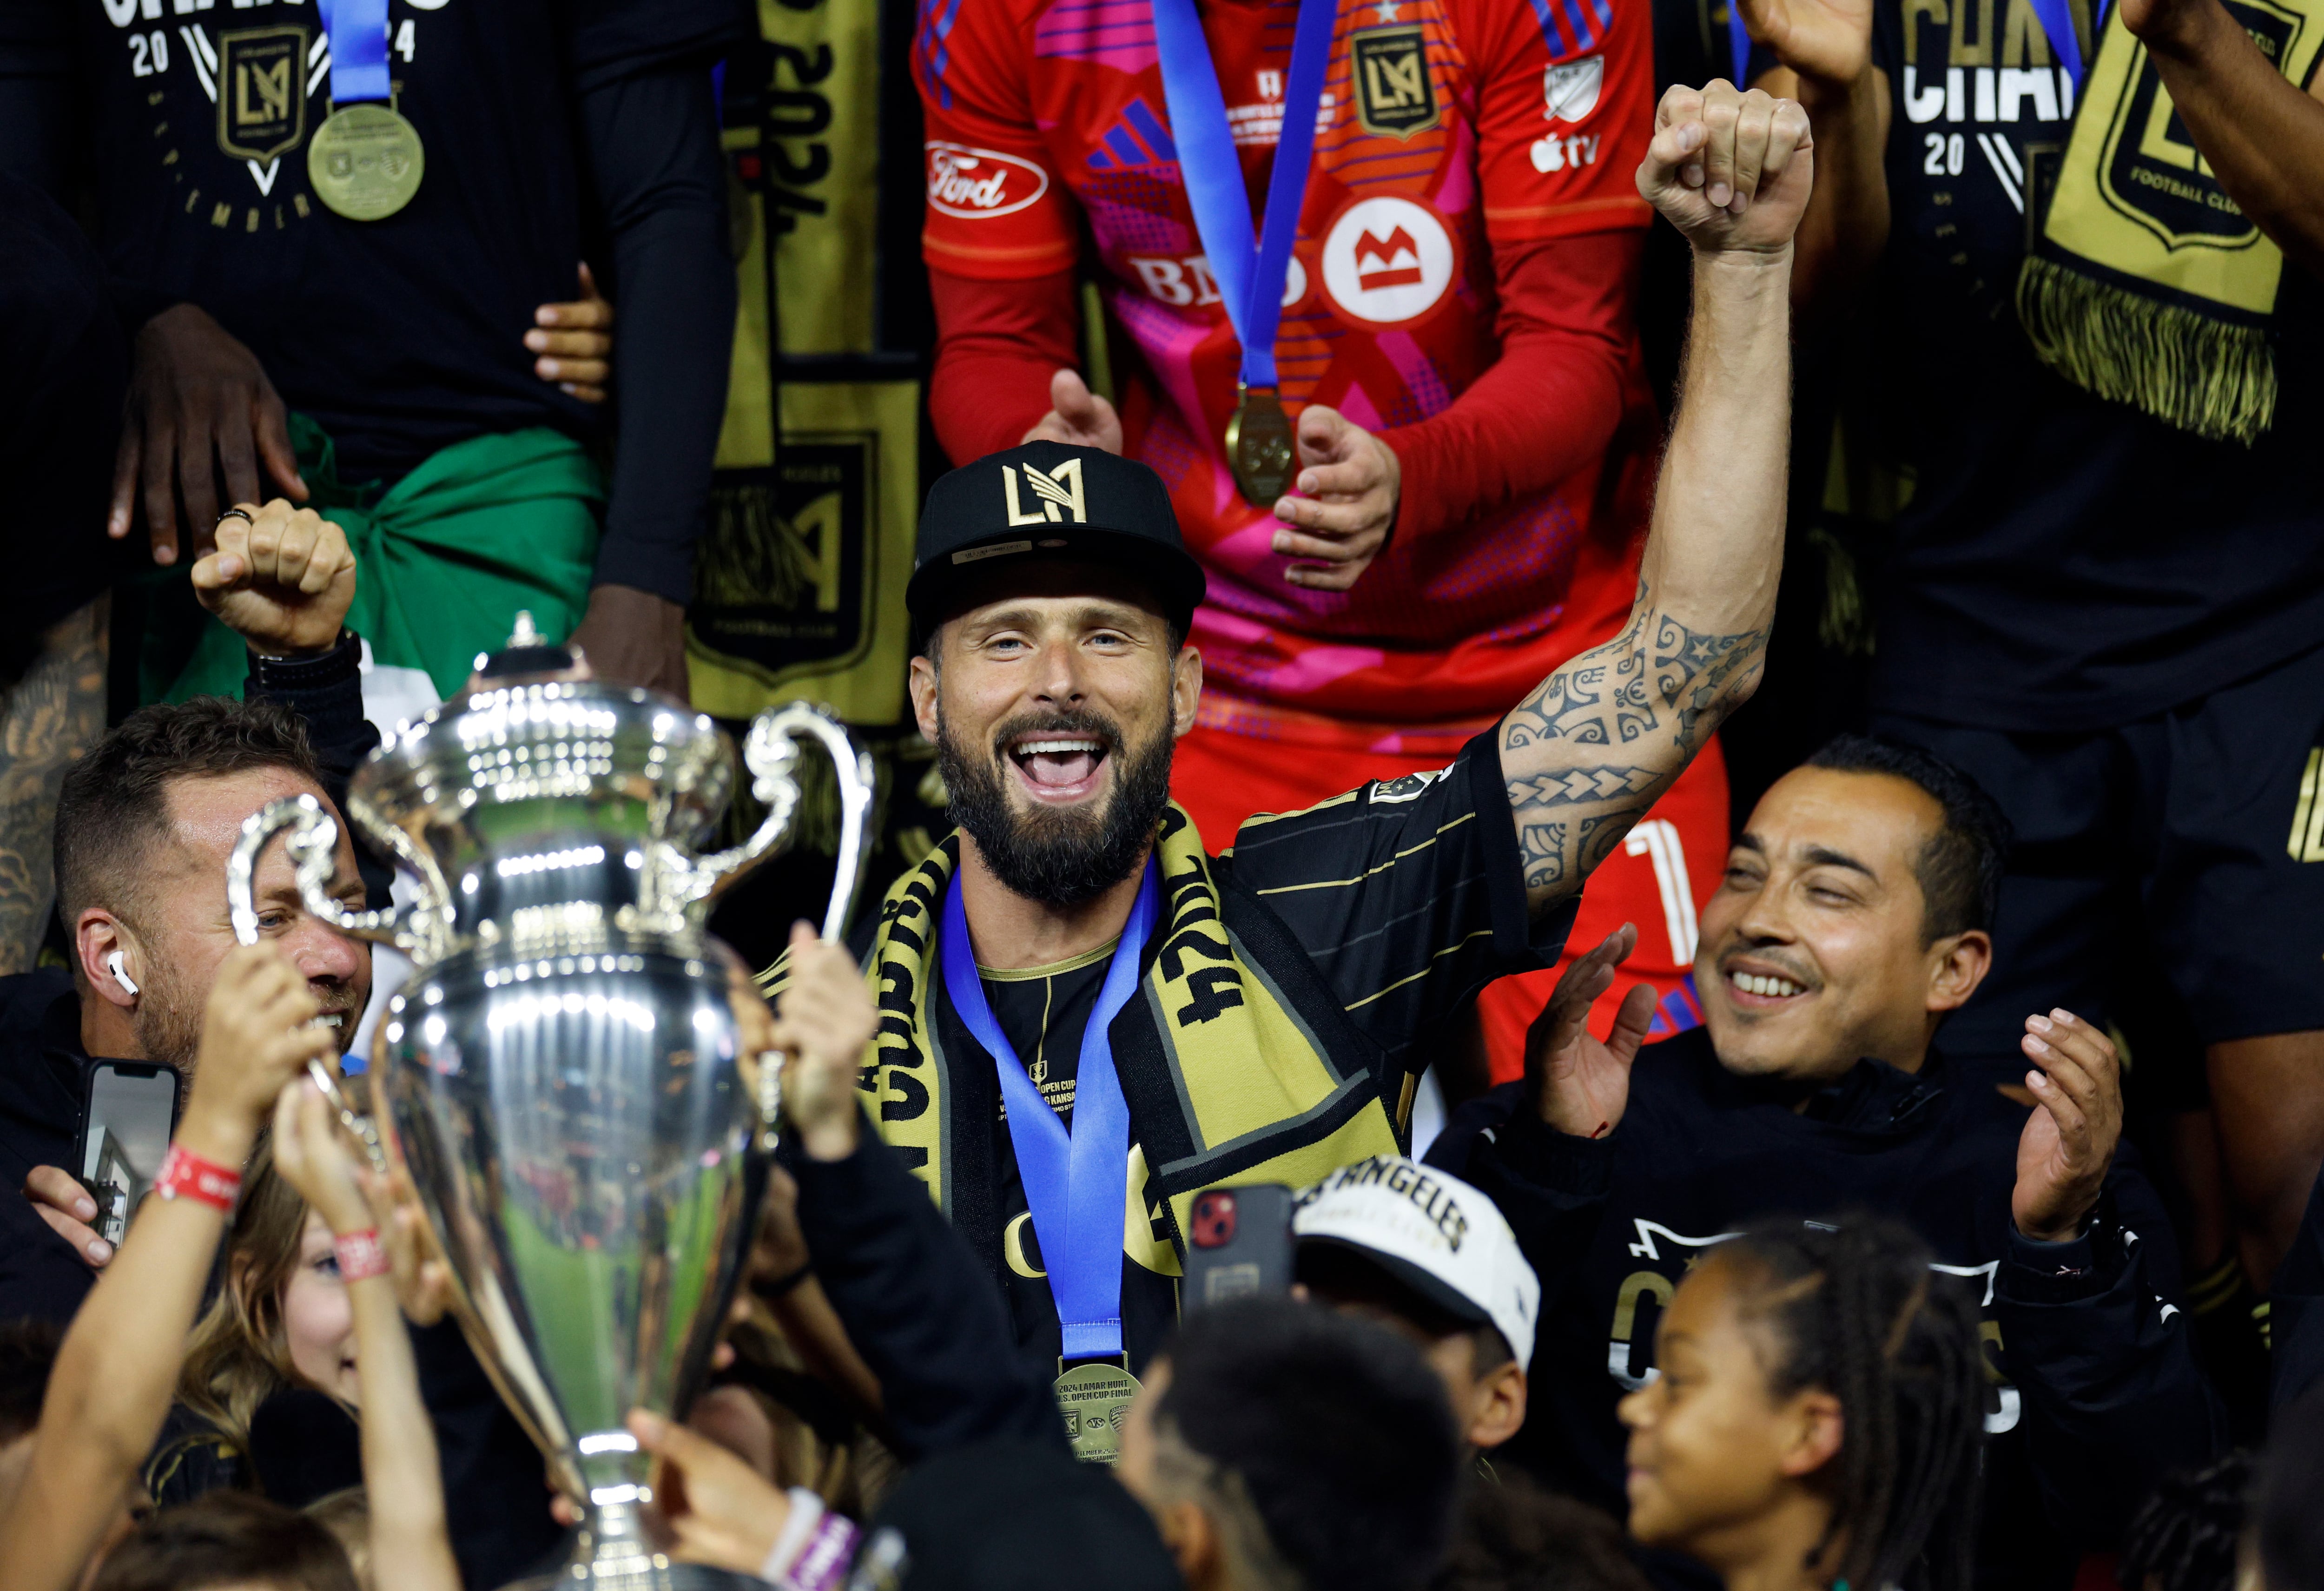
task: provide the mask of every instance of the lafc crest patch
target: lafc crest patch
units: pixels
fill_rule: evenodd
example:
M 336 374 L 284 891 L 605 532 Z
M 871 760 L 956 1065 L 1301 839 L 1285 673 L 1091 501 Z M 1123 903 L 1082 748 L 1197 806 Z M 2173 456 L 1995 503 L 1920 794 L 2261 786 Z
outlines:
M 1017 468 L 1003 464 L 1002 472 L 1009 525 L 1022 526 L 1065 522 L 1087 523 L 1081 459 L 1066 460 L 1048 474 L 1028 463 L 1023 466 L 1025 485 L 1030 489 L 1032 505 L 1028 510 L 1019 498 Z
M 298 146 L 304 139 L 307 99 L 306 28 L 288 25 L 222 32 L 217 41 L 216 101 L 218 146 L 229 157 L 264 163 Z
M 1404 139 L 1438 124 L 1440 110 L 1425 53 L 1424 30 L 1418 23 L 1363 30 L 1351 35 L 1351 75 L 1354 80 L 1359 124 L 1369 133 Z

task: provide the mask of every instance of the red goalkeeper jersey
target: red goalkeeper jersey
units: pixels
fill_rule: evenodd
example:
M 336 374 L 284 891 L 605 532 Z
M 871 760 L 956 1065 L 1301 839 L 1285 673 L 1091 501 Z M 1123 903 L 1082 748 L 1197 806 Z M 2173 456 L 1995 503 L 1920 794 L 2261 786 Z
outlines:
M 1088 248 L 1113 318 L 1139 354 L 1118 384 L 1128 450 L 1162 474 L 1211 588 L 1193 636 L 1206 658 L 1205 721 L 1279 738 L 1420 750 L 1498 715 L 1554 667 L 1609 631 L 1630 604 L 1653 436 L 1628 290 L 1635 244 L 1583 253 L 1587 234 L 1639 234 L 1651 216 L 1633 181 L 1652 127 L 1651 17 L 1642 0 L 1342 0 L 1276 351 L 1286 408 L 1328 403 L 1397 449 L 1405 486 L 1391 541 L 1350 593 L 1314 593 L 1285 582 L 1271 510 L 1243 501 L 1228 472 L 1221 437 L 1235 402 L 1240 350 L 1197 235 L 1168 124 L 1148 0 L 923 0 L 914 61 L 927 118 L 926 261 L 937 274 L 940 316 L 948 284 L 1025 284 L 1075 269 Z M 1262 198 L 1281 121 L 1296 0 L 1208 0 L 1202 16 L 1250 194 Z M 1573 336 L 1592 374 L 1582 397 L 1532 405 L 1523 386 L 1453 411 L 1534 314 Z M 948 447 L 1005 446 L 1047 407 L 1045 389 L 1025 415 L 986 384 L 947 393 L 942 360 L 933 404 Z M 1572 239 L 1572 259 L 1594 262 L 1562 307 L 1554 245 Z M 1478 478 L 1523 477 L 1554 458 L 1557 478 L 1497 493 Z

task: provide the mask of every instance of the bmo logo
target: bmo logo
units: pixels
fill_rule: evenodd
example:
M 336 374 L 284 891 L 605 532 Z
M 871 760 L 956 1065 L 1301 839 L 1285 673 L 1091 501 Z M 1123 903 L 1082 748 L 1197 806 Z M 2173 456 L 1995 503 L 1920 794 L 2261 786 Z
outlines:
M 1441 218 L 1426 206 L 1401 198 L 1382 196 L 1359 200 L 1342 211 L 1328 230 L 1321 257 L 1324 288 L 1336 308 L 1347 318 L 1366 326 L 1389 326 L 1411 322 L 1427 314 L 1440 302 L 1452 280 L 1457 262 L 1455 246 Z
M 1222 295 L 1205 254 L 1181 257 L 1123 256 L 1125 262 L 1147 294 L 1157 301 L 1176 307 L 1201 307 L 1222 302 Z M 1305 296 L 1308 285 L 1306 271 L 1295 254 L 1287 261 L 1282 305 L 1288 308 Z
M 1047 174 L 1032 161 L 1006 153 L 945 142 L 930 141 L 926 146 L 927 160 L 927 185 L 929 207 L 945 215 L 966 218 L 1000 216 L 1023 210 L 1042 197 L 1048 185 Z

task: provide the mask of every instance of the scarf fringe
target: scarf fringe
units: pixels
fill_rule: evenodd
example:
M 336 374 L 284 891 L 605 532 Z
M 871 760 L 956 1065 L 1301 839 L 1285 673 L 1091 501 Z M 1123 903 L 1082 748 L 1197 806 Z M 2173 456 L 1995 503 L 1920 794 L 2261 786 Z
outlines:
M 2276 374 L 2265 328 L 2231 325 L 2178 305 L 2158 302 L 2036 255 L 2024 260 L 2017 291 L 2018 315 L 2039 356 L 2060 374 L 2101 398 L 2128 404 L 2167 424 L 2207 438 L 2252 444 L 2271 426 L 2277 396 Z

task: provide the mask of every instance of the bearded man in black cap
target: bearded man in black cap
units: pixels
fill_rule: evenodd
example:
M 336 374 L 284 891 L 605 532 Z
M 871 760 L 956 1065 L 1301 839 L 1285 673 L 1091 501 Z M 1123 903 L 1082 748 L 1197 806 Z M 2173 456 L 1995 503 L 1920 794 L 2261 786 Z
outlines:
M 1720 85 L 1667 96 L 1638 185 L 1694 247 L 1693 351 L 1629 627 L 1559 669 L 1443 771 L 1372 784 L 1299 814 L 1254 817 L 1216 858 L 1167 795 L 1173 740 L 1194 725 L 1203 661 L 1183 640 L 1205 583 L 1183 546 L 1161 476 L 1098 449 L 1035 441 L 952 472 L 930 492 L 908 596 L 922 639 L 909 681 L 919 727 L 936 744 L 960 829 L 887 895 L 869 962 L 882 1026 L 861 1085 L 870 1117 L 1003 1283 L 1022 1351 L 1051 1375 L 1083 1456 L 1111 1457 L 1139 1371 L 1171 1328 L 1195 1191 L 1225 1182 L 1310 1184 L 1343 1163 L 1399 1151 L 1432 1040 L 1486 981 L 1555 958 L 1584 880 L 1753 687 L 1761 667 L 1780 561 L 1789 388 L 1787 290 L 1792 235 L 1812 179 L 1805 118 L 1795 105 Z M 779 961 L 763 980 L 779 996 L 788 968 Z

